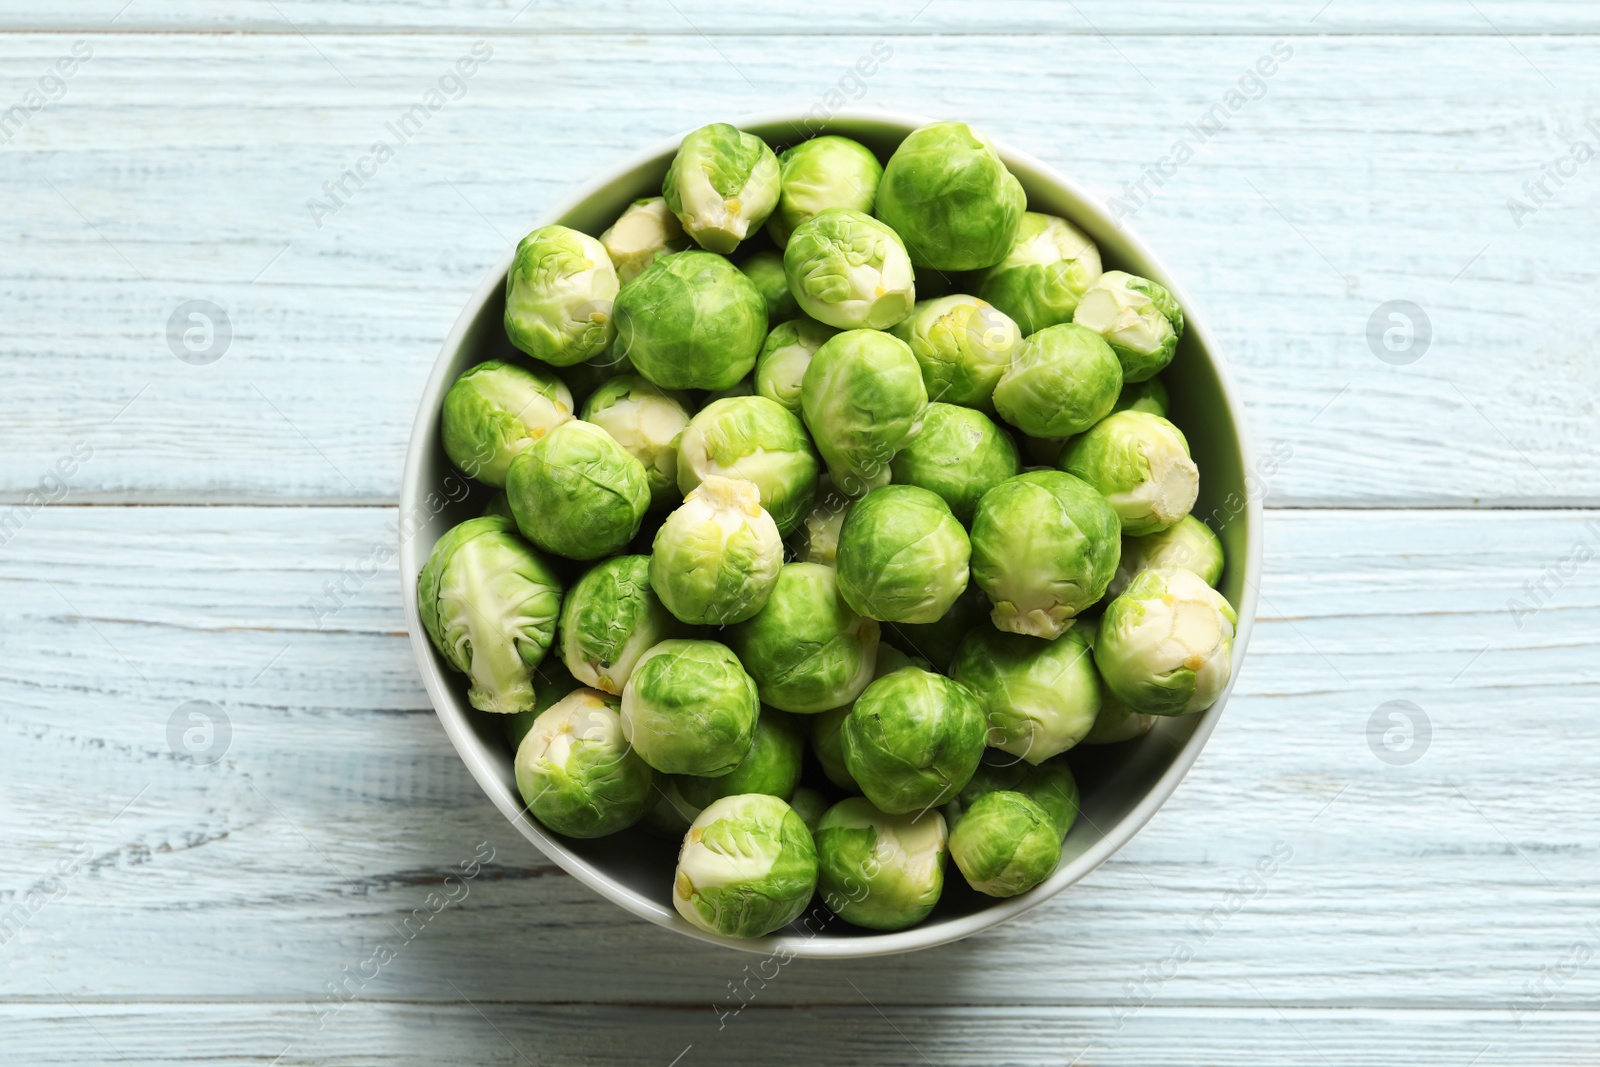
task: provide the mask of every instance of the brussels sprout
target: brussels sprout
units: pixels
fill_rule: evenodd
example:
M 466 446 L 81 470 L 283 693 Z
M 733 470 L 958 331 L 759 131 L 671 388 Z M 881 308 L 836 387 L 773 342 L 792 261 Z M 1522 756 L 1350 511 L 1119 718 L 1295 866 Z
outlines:
M 699 814 L 684 839 L 673 884 L 673 901 L 678 913 L 697 928 L 715 934 L 744 938 L 759 937 L 789 924 L 805 910 L 815 891 L 818 872 L 816 852 L 810 830 L 783 799 L 760 794 L 722 797 Z
M 693 244 L 686 236 L 677 218 L 668 207 L 663 197 L 635 200 L 599 239 L 614 265 L 620 282 L 625 284 L 641 273 L 659 257 L 691 248 Z
M 745 757 L 728 773 L 714 777 L 681 776 L 676 780 L 680 796 L 691 805 L 702 810 L 721 797 L 757 793 L 787 798 L 796 790 L 800 779 L 804 747 L 803 729 L 795 717 L 771 708 L 763 708 L 759 716 L 752 745 Z
M 769 327 L 795 318 L 799 313 L 798 303 L 789 289 L 781 254 L 770 250 L 763 250 L 752 255 L 738 267 L 762 295 L 766 308 Z
M 1101 706 L 1093 727 L 1080 743 L 1087 745 L 1111 744 L 1142 737 L 1152 729 L 1159 717 L 1135 712 L 1111 693 L 1102 683 Z
M 1124 380 L 1139 383 L 1151 378 L 1171 362 L 1184 328 L 1184 317 L 1180 307 L 1167 289 L 1155 282 L 1120 271 L 1110 271 L 1102 275 L 1083 295 L 1072 321 L 1099 334 L 1108 342 L 1122 364 Z
M 683 779 L 678 776 L 663 775 L 657 774 L 654 779 L 653 802 L 641 820 L 639 825 L 651 836 L 680 843 L 693 821 L 700 813 L 701 809 L 685 800 L 679 790 L 678 783 Z
M 871 151 L 858 142 L 836 135 L 824 135 L 795 145 L 778 156 L 781 181 L 781 192 L 777 207 L 767 222 L 767 231 L 779 248 L 784 248 L 797 227 L 824 210 L 842 208 L 868 213 L 872 211 L 883 168 Z
M 1044 807 L 1020 792 L 1002 790 L 982 795 L 966 810 L 949 835 L 950 856 L 974 890 L 999 898 L 1013 897 L 1040 884 L 1053 873 L 1061 857 L 1061 838 L 1051 817 Z
M 887 814 L 862 797 L 849 797 L 830 808 L 819 822 L 815 837 L 819 868 L 818 892 L 829 909 L 850 924 L 877 930 L 899 930 L 919 922 L 932 911 L 942 892 L 947 839 L 945 820 L 937 810 L 913 814 Z
M 1133 579 L 1124 593 L 1109 605 L 1100 622 L 1092 654 L 1108 690 L 1132 710 L 1142 714 L 1180 715 L 1203 711 L 1214 703 L 1229 682 L 1236 613 L 1227 600 L 1191 571 L 1180 569 L 1145 570 Z
M 511 747 L 513 755 L 523 739 L 531 729 L 538 715 L 581 686 L 566 669 L 559 656 L 547 655 L 534 670 L 533 680 L 535 699 L 531 709 L 499 716 L 503 732 Z
M 1197 574 L 1209 585 L 1216 587 L 1224 567 L 1223 547 L 1216 534 L 1202 522 L 1191 515 L 1186 515 L 1174 525 L 1158 532 L 1141 536 L 1124 538 L 1118 568 L 1108 588 L 1108 597 L 1120 596 L 1133 577 L 1144 570 L 1167 568 L 1181 568 Z
M 990 267 L 1002 261 L 1013 246 L 1026 206 L 1026 194 L 989 139 L 962 122 L 939 122 L 911 132 L 894 152 L 884 170 L 875 205 L 876 216 L 900 234 L 915 264 L 943 271 L 964 271 Z
M 634 536 L 650 503 L 648 480 L 643 465 L 600 427 L 577 419 L 560 425 L 512 461 L 505 490 L 521 534 L 544 550 L 576 560 L 594 559 L 616 552 Z
M 662 388 L 720 390 L 734 385 L 751 371 L 766 335 L 767 319 L 764 299 L 753 283 L 724 257 L 694 250 L 663 256 L 620 290 L 615 307 L 617 338 L 615 352 L 630 359 L 638 372 Z
M 808 316 L 841 329 L 887 329 L 909 316 L 915 301 L 914 274 L 906 249 L 892 229 L 864 213 L 846 209 L 829 209 L 800 224 L 791 237 L 784 251 L 784 265 L 789 288 L 801 308 Z
M 920 811 L 950 800 L 969 782 L 983 752 L 985 729 L 983 709 L 970 691 L 947 677 L 908 666 L 872 682 L 858 698 L 841 728 L 845 766 L 870 801 L 892 815 Z
M 1158 377 L 1153 377 L 1141 382 L 1125 382 L 1113 411 L 1135 410 L 1166 417 L 1169 409 L 1169 396 L 1166 388 Z
M 915 486 L 938 494 L 959 521 L 970 522 L 980 496 L 1001 482 L 1020 473 L 1021 467 L 1015 442 L 988 417 L 975 409 L 936 402 L 928 405 L 922 429 L 894 458 L 890 468 L 895 483 Z
M 745 758 L 753 742 L 759 709 L 756 686 L 728 647 L 712 641 L 674 639 L 661 642 L 641 655 L 623 690 L 621 706 L 623 732 L 644 761 L 663 773 L 711 776 L 729 773 Z
M 606 381 L 585 401 L 581 419 L 601 427 L 641 463 L 645 471 L 654 508 L 668 506 L 681 498 L 677 485 L 678 464 L 677 439 L 690 420 L 682 394 L 668 393 L 639 375 L 629 374 Z
M 604 247 L 594 238 L 565 226 L 553 225 L 533 230 L 519 242 L 507 279 L 504 324 L 509 339 L 520 350 L 553 366 L 566 367 L 602 353 L 617 334 L 612 311 L 621 283 Z
M 876 620 L 922 624 L 938 622 L 967 587 L 970 546 L 967 533 L 938 494 L 911 485 L 892 485 L 871 491 L 851 508 L 840 532 L 836 561 L 840 593 L 857 613 Z
M 805 372 L 817 350 L 839 331 L 808 318 L 800 318 L 777 325 L 769 334 L 757 359 L 754 376 L 756 393 L 779 404 L 797 416 L 801 411 L 801 386 Z
M 847 704 L 860 694 L 872 677 L 879 639 L 879 625 L 854 613 L 839 594 L 834 569 L 817 564 L 797 563 L 784 565 L 767 603 L 755 617 L 729 630 L 729 641 L 756 682 L 762 701 L 786 712 L 815 713 Z
M 653 775 L 650 767 L 626 744 L 615 698 L 592 689 L 577 689 L 540 714 L 518 748 L 514 764 L 517 786 L 530 813 L 548 828 L 569 837 L 594 838 L 614 833 L 637 822 L 651 805 Z
M 1082 480 L 1054 471 L 1032 471 L 1003 482 L 981 497 L 972 522 L 972 576 L 993 604 L 991 619 L 999 630 L 1053 639 L 1067 628 L 1067 619 L 1099 601 L 1112 577 L 1120 554 L 1117 516 L 1105 499 Z
M 946 673 L 962 640 L 976 627 L 986 626 L 991 604 L 976 582 L 970 584 L 941 619 L 929 624 L 914 624 L 892 623 L 884 626 L 884 640 L 893 639 L 896 643 L 929 662 L 933 669 Z
M 909 346 L 920 367 L 926 391 L 933 400 L 991 411 L 993 390 L 1014 359 L 1024 339 L 1015 322 L 990 304 L 974 297 L 959 294 L 918 302 L 909 317 L 894 327 L 892 332 Z
M 811 716 L 811 734 L 812 748 L 828 780 L 847 792 L 858 794 L 862 791 L 844 763 L 841 733 L 844 720 L 850 714 L 852 703 Z M 872 678 L 880 678 L 904 667 L 917 666 L 925 670 L 931 667 L 925 659 L 913 659 L 894 647 L 880 642 Z
M 791 807 L 814 835 L 822 817 L 830 806 L 826 798 L 816 790 L 805 787 L 801 787 L 796 789 L 788 801 Z
M 1024 762 L 990 762 L 987 758 L 979 767 L 968 784 L 945 809 L 946 819 L 953 824 L 984 795 L 999 791 L 1008 791 L 1022 794 L 1041 806 L 1050 816 L 1059 838 L 1064 838 L 1078 817 L 1080 796 L 1078 787 L 1066 759 L 1053 759 L 1035 766 Z
M 1014 245 L 1000 262 L 982 274 L 979 284 L 979 294 L 1014 319 L 1025 335 L 1056 325 L 1074 321 L 1074 312 L 1092 284 L 1102 275 L 1100 253 L 1091 239 L 1063 218 L 1028 211 L 1023 217 Z
M 726 255 L 733 252 L 752 230 L 759 229 L 778 204 L 780 180 L 777 158 L 761 138 L 722 122 L 700 128 L 684 138 L 663 182 L 663 195 L 667 205 L 680 221 L 685 231 L 703 248 Z
M 783 536 L 794 530 L 811 508 L 818 476 L 818 461 L 800 419 L 775 402 L 757 395 L 715 399 L 692 418 L 678 443 L 678 487 L 686 495 L 710 475 L 745 480 L 758 487 L 761 506 L 767 510 Z
M 961 645 L 951 669 L 952 676 L 975 694 L 987 714 L 989 745 L 1036 765 L 1075 746 L 1091 730 L 1100 707 L 1100 686 L 1087 641 L 1071 629 L 1051 641 L 987 628 L 972 632 Z
M 637 373 L 632 362 L 614 346 L 594 358 L 562 369 L 561 376 L 571 391 L 577 411 L 600 385 L 617 377 Z
M 916 360 L 905 343 L 888 334 L 867 330 L 850 330 L 828 340 L 818 349 L 804 375 L 801 395 L 803 416 L 836 486 L 852 497 L 889 483 L 891 459 L 919 432 L 927 405 L 927 395 Z
M 1183 432 L 1166 419 L 1143 412 L 1125 411 L 1109 416 L 1071 443 L 1060 463 L 1061 469 L 1087 482 L 1103 495 L 1120 518 L 1122 533 L 1131 536 L 1150 534 L 1171 527 L 1190 512 L 1198 494 L 1198 470 L 1191 457 Z
M 1058 438 L 1081 433 L 1110 415 L 1122 388 L 1121 367 L 1109 346 L 1097 335 L 1080 326 L 1065 324 L 1047 328 L 1027 338 L 1016 358 L 995 388 L 993 398 L 995 409 L 1004 420 L 1033 437 Z
M 831 479 L 824 475 L 820 479 L 815 503 L 796 538 L 796 557 L 798 561 L 831 566 L 835 564 L 839 533 L 852 503 L 850 498 L 833 486 Z
M 441 439 L 446 454 L 459 469 L 487 485 L 503 488 L 511 460 L 556 426 L 574 417 L 572 396 L 566 385 L 548 373 L 493 359 L 474 366 L 458 377 L 444 398 L 441 411 Z
M 683 505 L 670 514 L 655 537 L 649 571 L 651 584 L 667 609 L 682 622 L 698 625 L 725 625 L 750 619 L 764 606 L 775 585 L 783 559 L 783 541 L 769 514 L 760 506 L 757 488 L 747 481 L 711 475 L 688 495 Z
M 639 657 L 647 650 L 681 629 L 657 598 L 649 583 L 650 559 L 642 555 L 624 555 L 607 559 L 592 568 L 571 587 L 563 604 L 560 625 L 560 656 L 572 676 L 586 685 L 614 695 L 620 694 Z
M 467 674 L 471 682 L 468 698 L 472 707 L 485 712 L 514 713 L 535 707 L 533 673 L 552 642 L 561 599 L 561 583 L 544 559 L 516 535 L 512 522 L 498 517 L 481 517 L 462 522 L 439 539 L 418 577 L 418 607 L 422 623 L 437 651 L 454 670 Z

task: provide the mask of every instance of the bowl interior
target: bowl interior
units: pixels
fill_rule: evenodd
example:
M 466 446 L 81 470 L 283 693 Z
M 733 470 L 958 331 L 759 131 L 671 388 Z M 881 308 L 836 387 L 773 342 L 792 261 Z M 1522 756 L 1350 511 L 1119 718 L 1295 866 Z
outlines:
M 447 669 L 422 631 L 416 611 L 415 578 L 438 537 L 456 523 L 479 513 L 489 494 L 479 486 L 464 496 L 465 479 L 453 470 L 439 443 L 439 406 L 451 382 L 467 367 L 490 358 L 525 359 L 508 342 L 502 325 L 504 276 L 512 255 L 509 250 L 460 317 L 431 374 L 414 428 L 403 486 L 401 566 L 411 636 L 428 691 L 455 746 L 490 798 L 543 852 L 576 876 L 633 913 L 702 939 L 751 950 L 810 956 L 861 956 L 924 947 L 963 937 L 1027 909 L 1080 878 L 1128 840 L 1165 800 L 1194 760 L 1221 712 L 1227 693 L 1204 715 L 1162 720 L 1142 739 L 1111 746 L 1081 746 L 1067 754 L 1082 791 L 1082 814 L 1065 842 L 1062 862 L 1051 878 L 1027 894 L 1003 902 L 976 894 L 952 871 L 938 907 L 925 922 L 910 930 L 887 934 L 853 928 L 817 906 L 788 930 L 750 942 L 711 937 L 690 926 L 671 908 L 670 887 L 677 846 L 635 829 L 607 838 L 584 842 L 550 834 L 527 816 L 516 791 L 510 749 L 496 717 L 469 708 L 464 680 Z M 1105 266 L 1152 278 L 1172 288 L 1187 312 L 1187 328 L 1176 358 L 1163 375 L 1171 397 L 1171 419 L 1185 432 L 1202 475 L 1195 515 L 1206 520 L 1223 540 L 1229 563 L 1219 587 L 1240 613 L 1233 667 L 1237 678 L 1253 618 L 1259 556 L 1259 505 L 1247 484 L 1248 463 L 1235 400 L 1193 309 L 1159 263 L 1085 194 L 1041 164 L 1001 146 L 1001 153 L 1028 193 L 1029 208 L 1072 220 L 1099 243 Z M 657 195 L 677 141 L 638 158 L 585 189 L 548 219 L 598 236 L 633 199 Z M 905 134 L 925 120 L 863 114 L 835 116 L 820 124 L 791 116 L 739 124 L 780 148 L 817 133 L 837 133 L 859 139 L 885 160 Z

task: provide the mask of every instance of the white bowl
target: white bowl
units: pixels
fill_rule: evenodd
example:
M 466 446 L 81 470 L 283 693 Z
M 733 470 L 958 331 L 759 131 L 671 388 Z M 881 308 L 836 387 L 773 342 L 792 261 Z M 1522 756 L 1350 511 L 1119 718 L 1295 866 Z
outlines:
M 541 852 L 581 881 L 634 915 L 703 941 L 764 954 L 841 958 L 888 954 L 939 945 L 976 933 L 1036 907 L 1094 869 L 1135 834 L 1174 791 L 1213 731 L 1233 686 L 1204 714 L 1161 720 L 1145 738 L 1112 746 L 1081 746 L 1068 754 L 1082 790 L 1082 814 L 1065 841 L 1062 860 L 1051 878 L 1025 894 L 1002 901 L 972 892 L 951 867 L 942 900 L 929 919 L 907 930 L 885 934 L 859 929 L 831 917 L 818 903 L 793 926 L 761 939 L 739 940 L 705 934 L 682 919 L 670 903 L 676 844 L 654 840 L 638 829 L 588 842 L 553 835 L 527 816 L 515 783 L 511 756 L 496 717 L 469 708 L 463 676 L 451 672 L 434 650 L 419 620 L 416 578 L 438 537 L 458 522 L 480 513 L 486 493 L 459 500 L 466 479 L 452 468 L 439 443 L 440 402 L 453 381 L 465 368 L 489 358 L 518 359 L 502 328 L 504 280 L 515 250 L 508 248 L 465 307 L 446 340 L 424 390 L 408 450 L 401 495 L 400 569 L 408 627 L 422 678 L 447 734 L 489 799 Z M 1175 293 L 1186 313 L 1187 328 L 1177 356 L 1163 376 L 1171 395 L 1171 418 L 1186 434 L 1202 474 L 1195 514 L 1211 521 L 1226 547 L 1228 566 L 1219 587 L 1238 611 L 1232 678 L 1239 676 L 1254 617 L 1261 556 L 1261 510 L 1239 402 L 1200 315 L 1155 256 L 1077 185 L 1024 153 L 999 145 L 1000 154 L 1027 191 L 1029 208 L 1072 220 L 1098 243 L 1107 269 L 1119 268 L 1159 281 Z M 597 236 L 636 198 L 657 195 L 679 138 L 655 146 L 588 185 L 538 223 L 561 223 Z M 858 138 L 885 159 L 904 136 L 930 119 L 873 112 L 846 112 L 821 120 L 794 113 L 760 116 L 735 123 L 780 147 L 821 132 Z

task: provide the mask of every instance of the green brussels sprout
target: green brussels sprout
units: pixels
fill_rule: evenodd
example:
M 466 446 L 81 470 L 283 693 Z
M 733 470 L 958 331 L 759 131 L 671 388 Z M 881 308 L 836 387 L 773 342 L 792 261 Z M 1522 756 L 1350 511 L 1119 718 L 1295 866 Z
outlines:
M 663 198 L 684 229 L 702 248 L 725 255 L 733 252 L 752 230 L 759 229 L 777 205 L 780 191 L 780 175 L 776 156 L 760 137 L 741 131 L 726 123 L 717 123 L 700 128 L 685 137 L 663 181 Z
M 623 287 L 616 299 L 616 352 L 630 359 L 638 372 L 662 388 L 720 390 L 734 385 L 752 370 L 766 335 L 767 319 L 764 298 L 752 282 L 723 256 L 693 250 L 664 256 Z
M 853 500 L 833 486 L 831 479 L 824 474 L 820 479 L 814 505 L 797 534 L 795 556 L 798 561 L 834 566 L 836 559 L 838 536 Z
M 781 254 L 770 250 L 763 250 L 752 255 L 738 266 L 763 296 L 767 313 L 769 326 L 774 326 L 797 317 L 799 313 L 798 303 L 789 288 Z
M 785 537 L 799 525 L 812 506 L 818 475 L 818 461 L 801 419 L 775 402 L 759 395 L 723 398 L 709 403 L 690 420 L 678 443 L 678 488 L 686 495 L 710 475 L 752 482 L 759 491 L 761 506 L 766 509 Z
M 641 273 L 659 257 L 691 248 L 693 244 L 685 234 L 678 220 L 661 196 L 636 200 L 626 209 L 613 225 L 601 235 L 600 240 L 616 270 L 620 283 L 625 284 Z
M 436 649 L 452 669 L 470 676 L 469 704 L 482 712 L 511 713 L 529 710 L 535 705 L 534 672 L 552 642 L 561 601 L 561 583 L 546 561 L 516 535 L 514 524 L 500 517 L 480 517 L 458 524 L 439 539 L 418 577 L 418 606 L 422 624 Z
M 1063 218 L 1028 211 L 1023 217 L 1014 245 L 1000 262 L 983 273 L 979 282 L 979 294 L 1014 319 L 1024 334 L 1032 334 L 1052 326 L 1074 321 L 1074 312 L 1092 284 L 1101 276 L 1101 258 L 1094 241 Z
M 1124 593 L 1108 606 L 1099 625 L 1093 651 L 1096 665 L 1109 691 L 1136 713 L 1174 716 L 1204 711 L 1213 705 L 1229 682 L 1236 613 L 1227 600 L 1193 572 L 1181 569 L 1145 570 L 1133 579 Z
M 992 392 L 1013 361 L 1024 340 L 1015 322 L 996 308 L 978 298 L 958 294 L 917 302 L 911 315 L 892 329 L 895 336 L 907 343 L 918 362 L 927 393 L 934 400 L 992 412 Z
M 680 843 L 693 821 L 700 813 L 700 808 L 683 799 L 678 786 L 680 776 L 656 775 L 654 782 L 654 801 L 641 820 L 639 825 L 653 837 Z
M 1169 406 L 1169 396 L 1166 388 L 1158 377 L 1153 377 L 1141 382 L 1125 382 L 1113 411 L 1136 410 L 1163 417 L 1167 417 Z
M 967 533 L 938 494 L 911 485 L 892 485 L 871 491 L 853 506 L 840 531 L 836 563 L 840 593 L 856 613 L 881 621 L 928 624 L 940 620 L 967 587 L 970 544 Z
M 650 582 L 666 608 L 681 621 L 696 625 L 726 625 L 750 619 L 764 606 L 776 583 L 783 558 L 783 541 L 770 515 L 760 506 L 758 488 L 748 481 L 711 475 L 690 492 L 682 505 L 668 516 L 654 540 L 649 569 Z
M 600 427 L 577 419 L 560 425 L 512 461 L 507 480 L 506 492 L 521 534 L 540 548 L 572 559 L 585 560 L 609 555 L 628 543 L 637 531 L 650 502 L 648 479 L 642 464 Z
M 630 374 L 614 378 L 602 384 L 584 403 L 581 418 L 602 428 L 640 462 L 645 470 L 653 508 L 669 506 L 681 497 L 677 486 L 678 464 L 677 439 L 689 422 L 686 397 L 663 390 L 639 375 Z
M 779 404 L 797 416 L 801 411 L 801 386 L 805 372 L 817 349 L 839 331 L 808 318 L 799 318 L 778 325 L 770 332 L 757 359 L 754 375 L 756 393 Z
M 1109 416 L 1071 443 L 1060 463 L 1061 469 L 1079 478 L 1100 492 L 1119 516 L 1123 535 L 1140 536 L 1166 529 L 1188 515 L 1197 497 L 1199 476 L 1184 435 L 1175 425 L 1160 416 L 1129 410 Z
M 1000 417 L 1032 437 L 1062 438 L 1083 432 L 1110 415 L 1122 388 L 1121 367 L 1109 346 L 1098 335 L 1072 323 L 1049 327 L 1027 338 L 1019 350 L 1017 357 L 995 388 L 992 401 Z
M 592 689 L 577 689 L 540 714 L 518 748 L 513 767 L 518 788 L 530 813 L 549 829 L 569 837 L 594 838 L 614 833 L 638 822 L 653 802 L 652 769 L 626 744 L 615 698 Z
M 511 459 L 550 431 L 573 416 L 573 399 L 566 385 L 548 373 L 493 359 L 470 368 L 458 377 L 444 398 L 441 411 L 441 439 L 446 454 L 459 469 L 487 485 L 503 488 Z
M 909 316 L 915 301 L 914 274 L 907 252 L 899 237 L 887 226 L 861 211 L 834 208 L 824 211 L 801 224 L 793 233 L 784 251 L 784 266 L 790 291 L 803 311 L 816 320 L 841 329 L 887 329 Z
M 811 738 L 813 750 L 828 780 L 845 791 L 856 794 L 862 791 L 844 764 L 841 732 L 844 720 L 850 713 L 853 703 L 811 716 Z M 879 643 L 872 678 L 880 678 L 904 667 L 916 666 L 927 670 L 930 666 L 925 659 L 913 659 L 891 645 Z
M 1157 716 L 1135 712 L 1111 693 L 1102 682 L 1101 706 L 1093 727 L 1080 743 L 1086 745 L 1113 744 L 1142 737 L 1152 729 L 1157 720 Z
M 875 214 L 901 236 L 915 264 L 943 271 L 965 271 L 990 267 L 1002 261 L 1013 246 L 1026 206 L 1026 195 L 1017 179 L 1008 171 L 991 140 L 963 122 L 938 122 L 913 131 L 897 148 L 886 165 L 875 204 Z
M 971 887 L 987 895 L 1001 898 L 1014 897 L 1040 884 L 1053 873 L 1061 858 L 1061 837 L 1047 809 L 1020 792 L 1001 790 L 981 795 L 957 821 L 949 837 L 949 854 Z
M 1053 639 L 1065 630 L 1071 617 L 1099 601 L 1114 574 L 1120 551 L 1117 514 L 1089 484 L 1057 471 L 1032 471 L 1004 481 L 981 497 L 972 522 L 972 576 L 993 604 L 991 619 L 998 630 Z
M 576 406 L 573 410 L 578 410 L 600 385 L 617 377 L 637 373 L 632 362 L 614 347 L 591 359 L 563 368 L 560 374 L 571 391 Z
M 567 367 L 603 353 L 617 333 L 612 311 L 621 283 L 604 247 L 594 238 L 565 226 L 553 225 L 535 229 L 519 242 L 506 282 L 504 326 L 509 339 L 520 350 L 553 366 Z
M 1066 760 L 1058 758 L 1035 765 L 1019 761 L 1003 763 L 986 759 L 979 767 L 966 787 L 945 808 L 946 819 L 953 825 L 982 796 L 999 791 L 1008 791 L 1022 794 L 1041 806 L 1050 816 L 1059 838 L 1064 838 L 1078 817 L 1080 801 L 1079 789 Z
M 771 708 L 762 708 L 757 722 L 753 742 L 748 753 L 729 773 L 713 777 L 680 776 L 677 781 L 680 797 L 698 809 L 703 809 L 722 797 L 757 793 L 787 798 L 796 790 L 800 779 L 804 747 L 803 730 L 795 717 Z
M 1134 576 L 1148 569 L 1177 568 L 1189 570 L 1201 577 L 1207 584 L 1215 587 L 1220 579 L 1225 562 L 1222 544 L 1216 534 L 1204 523 L 1190 515 L 1186 515 L 1174 525 L 1155 533 L 1134 537 L 1124 537 L 1118 567 L 1106 594 L 1113 598 L 1122 594 Z
M 786 712 L 814 713 L 842 706 L 857 698 L 872 678 L 879 638 L 879 623 L 856 615 L 839 594 L 834 568 L 808 563 L 784 564 L 767 603 L 755 617 L 730 629 L 729 642 L 755 680 L 763 702 Z
M 846 922 L 874 930 L 899 930 L 918 923 L 932 911 L 942 893 L 947 840 L 945 820 L 937 810 L 911 814 L 887 814 L 862 797 L 850 797 L 834 805 L 823 816 L 814 835 L 819 867 L 818 889 L 826 906 Z
M 684 839 L 674 879 L 673 900 L 677 912 L 696 927 L 710 933 L 739 938 L 756 938 L 788 925 L 802 913 L 812 900 L 818 875 L 816 851 L 809 828 L 783 799 L 762 794 L 722 797 L 704 810 L 694 821 Z
M 570 588 L 562 607 L 560 626 L 560 656 L 571 675 L 587 686 L 618 696 L 642 653 L 678 632 L 679 626 L 654 593 L 649 582 L 650 558 L 642 555 L 624 555 L 608 559 L 591 568 Z
M 927 406 L 927 395 L 918 364 L 906 344 L 893 336 L 872 330 L 851 330 L 832 337 L 818 349 L 804 375 L 801 394 L 803 418 L 815 441 L 836 486 L 852 497 L 890 483 L 890 463 L 899 450 L 919 432 Z
M 1052 641 L 985 628 L 973 632 L 963 641 L 951 669 L 952 676 L 976 695 L 988 718 L 988 744 L 1036 765 L 1077 745 L 1093 726 L 1100 704 L 1100 684 L 1086 639 L 1070 628 Z
M 815 835 L 818 824 L 830 805 L 826 798 L 818 791 L 805 787 L 796 788 L 789 800 L 790 806 L 806 825 L 809 830 Z
M 760 707 L 754 683 L 729 648 L 713 641 L 670 639 L 648 649 L 635 665 L 622 694 L 621 709 L 624 734 L 644 761 L 663 773 L 711 776 L 729 773 L 745 758 L 753 742 Z
M 890 623 L 884 626 L 884 640 L 890 639 L 928 662 L 933 669 L 946 673 L 962 640 L 976 627 L 987 625 L 990 603 L 982 589 L 973 581 L 941 619 L 927 624 Z
M 781 190 L 777 207 L 767 222 L 767 231 L 779 248 L 784 248 L 797 227 L 827 209 L 842 208 L 867 213 L 872 211 L 883 168 L 871 151 L 858 142 L 837 135 L 824 135 L 795 145 L 778 156 Z
M 1184 329 L 1184 314 L 1168 290 L 1155 282 L 1120 271 L 1110 271 L 1102 275 L 1083 295 L 1072 321 L 1103 336 L 1121 362 L 1125 381 L 1137 383 L 1151 378 L 1171 362 Z
M 856 701 L 841 728 L 845 766 L 868 799 L 885 812 L 896 814 L 921 811 L 948 801 L 964 787 L 974 772 L 984 749 L 984 713 L 974 694 L 948 677 L 907 666 L 872 682 Z
M 890 462 L 894 483 L 919 487 L 937 494 L 960 522 L 970 522 L 979 499 L 986 491 L 1022 471 L 1015 442 L 986 415 L 971 408 L 935 402 L 928 404 L 922 430 Z
M 547 655 L 534 670 L 533 680 L 535 695 L 533 706 L 527 710 L 499 716 L 503 732 L 511 747 L 513 755 L 523 739 L 531 729 L 538 715 L 581 686 L 566 669 L 559 656 Z

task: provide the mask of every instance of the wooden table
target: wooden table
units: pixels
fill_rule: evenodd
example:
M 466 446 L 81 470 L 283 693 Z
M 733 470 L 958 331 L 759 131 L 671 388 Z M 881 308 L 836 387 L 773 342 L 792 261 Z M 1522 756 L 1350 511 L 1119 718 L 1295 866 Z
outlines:
M 1600 1041 L 1600 848 L 1600 422 L 1600 228 L 1600 10 L 1577 0 L 1269 0 L 814 4 L 544 0 L 73 0 L 0 0 L 0 109 L 0 204 L 0 613 L 0 814 L 0 1061 L 9 1064 L 698 1064 L 1592 1064 Z M 393 566 L 372 566 L 374 545 L 390 545 L 403 451 L 422 382 L 457 311 L 492 259 L 572 186 L 649 143 L 707 121 L 781 107 L 851 105 L 966 118 L 1130 207 L 1133 224 L 1189 288 L 1241 382 L 1258 450 L 1285 457 L 1268 478 L 1265 596 L 1246 667 L 1219 731 L 1175 797 L 1129 846 L 1081 884 L 1011 925 L 934 952 L 836 966 L 793 961 L 764 985 L 744 984 L 751 960 L 633 921 L 546 863 L 491 809 L 448 744 L 417 681 Z M 1388 317 L 1391 300 L 1421 308 L 1429 338 Z M 340 611 L 315 610 L 330 582 L 344 588 Z

